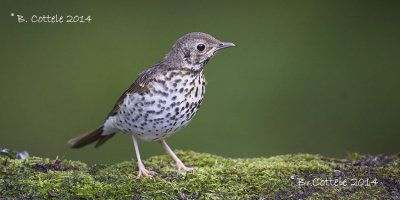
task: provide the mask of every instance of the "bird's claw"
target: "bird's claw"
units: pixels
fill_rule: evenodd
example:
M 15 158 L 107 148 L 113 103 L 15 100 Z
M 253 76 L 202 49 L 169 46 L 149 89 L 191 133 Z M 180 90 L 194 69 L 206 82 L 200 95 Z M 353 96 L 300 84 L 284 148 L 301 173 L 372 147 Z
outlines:
M 194 172 L 194 171 L 199 169 L 196 167 L 193 168 L 187 167 L 181 162 L 177 162 L 175 165 L 173 164 L 170 165 L 178 170 L 178 174 L 182 169 L 188 172 Z
M 138 173 L 137 179 L 139 179 L 140 178 L 142 174 L 146 177 L 149 178 L 151 178 L 156 175 L 156 172 L 147 170 L 142 163 L 138 163 L 139 172 Z

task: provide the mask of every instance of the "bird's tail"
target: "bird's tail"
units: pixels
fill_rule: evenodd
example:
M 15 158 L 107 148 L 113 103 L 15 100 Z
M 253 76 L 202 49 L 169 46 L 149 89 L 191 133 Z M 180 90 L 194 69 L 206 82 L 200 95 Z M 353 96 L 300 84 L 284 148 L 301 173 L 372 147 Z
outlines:
M 96 148 L 100 146 L 109 139 L 116 134 L 114 133 L 113 133 L 106 135 L 101 135 L 103 131 L 103 126 L 101 126 L 89 132 L 72 139 L 71 139 L 67 142 L 72 145 L 71 148 L 80 148 L 88 144 L 90 144 L 97 141 L 96 145 L 95 146 Z

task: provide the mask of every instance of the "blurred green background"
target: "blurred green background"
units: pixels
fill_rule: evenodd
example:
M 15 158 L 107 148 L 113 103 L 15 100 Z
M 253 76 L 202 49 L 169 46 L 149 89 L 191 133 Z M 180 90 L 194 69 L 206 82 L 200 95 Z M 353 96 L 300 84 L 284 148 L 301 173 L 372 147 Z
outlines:
M 222 41 L 233 42 L 238 46 L 222 51 L 204 68 L 208 83 L 206 95 L 201 109 L 189 126 L 166 140 L 172 148 L 204 152 L 233 157 L 254 157 L 303 152 L 343 157 L 349 152 L 394 154 L 400 151 L 400 6 L 399 1 L 264 1 L 257 2 L 235 1 L 224 2 L 214 1 L 152 1 L 24 1 L 2 0 L 0 4 L 1 17 L 0 48 L 0 124 L 1 130 L 0 147 L 22 151 L 27 150 L 30 154 L 54 158 L 58 155 L 68 159 L 82 160 L 89 163 L 112 163 L 135 158 L 133 143 L 128 135 L 118 135 L 97 150 L 92 145 L 75 151 L 68 148 L 67 140 L 99 126 L 120 95 L 136 78 L 138 74 L 159 61 L 168 52 L 175 41 L 185 33 L 196 31 L 209 33 Z M 74 24 L 44 24 L 18 23 L 11 13 L 22 15 L 28 18 L 33 15 L 91 15 L 92 23 Z M 158 143 L 139 142 L 141 153 L 144 158 L 154 155 L 166 154 Z

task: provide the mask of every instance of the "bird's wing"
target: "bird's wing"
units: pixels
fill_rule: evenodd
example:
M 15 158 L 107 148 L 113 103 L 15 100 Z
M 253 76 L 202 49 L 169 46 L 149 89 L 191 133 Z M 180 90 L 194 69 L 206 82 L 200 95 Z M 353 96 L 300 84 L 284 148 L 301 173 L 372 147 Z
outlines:
M 156 65 L 141 73 L 136 80 L 120 97 L 117 101 L 113 108 L 110 112 L 107 117 L 113 116 L 117 114 L 120 108 L 120 106 L 123 102 L 126 96 L 130 94 L 146 92 L 149 88 L 149 84 L 154 78 L 157 73 L 157 67 Z

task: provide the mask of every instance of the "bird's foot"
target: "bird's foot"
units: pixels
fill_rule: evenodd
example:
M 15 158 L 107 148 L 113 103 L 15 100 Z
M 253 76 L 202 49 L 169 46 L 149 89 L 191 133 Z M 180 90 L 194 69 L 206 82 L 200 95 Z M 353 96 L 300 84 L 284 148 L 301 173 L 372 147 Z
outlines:
M 164 139 L 161 139 L 159 142 L 168 153 L 175 161 L 176 163 L 175 165 L 171 164 L 171 166 L 177 168 L 179 173 L 181 169 L 186 170 L 184 171 L 192 172 L 198 169 L 199 168 L 190 168 L 185 166 L 182 162 L 175 154 L 170 148 L 167 144 Z
M 178 170 L 178 174 L 182 169 L 189 172 L 194 172 L 194 171 L 199 169 L 196 167 L 193 168 L 187 167 L 181 162 L 177 162 L 174 166 L 173 164 L 170 165 Z
M 139 179 L 142 174 L 146 177 L 148 178 L 152 178 L 155 174 L 156 176 L 156 172 L 147 170 L 144 166 L 143 163 L 139 162 L 141 163 L 138 163 L 139 172 L 138 173 L 137 179 Z

